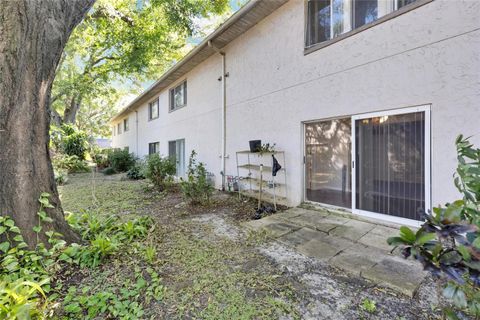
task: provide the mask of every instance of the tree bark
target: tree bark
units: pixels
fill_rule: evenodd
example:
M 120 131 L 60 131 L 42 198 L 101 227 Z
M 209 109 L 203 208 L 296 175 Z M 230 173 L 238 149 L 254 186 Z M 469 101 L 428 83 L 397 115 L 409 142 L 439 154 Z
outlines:
M 81 97 L 75 96 L 73 98 L 72 96 L 70 103 L 66 108 L 64 112 L 63 121 L 63 123 L 66 123 L 75 124 L 77 112 L 79 111 L 81 104 Z
M 42 192 L 50 193 L 50 201 L 55 207 L 46 211 L 54 222 L 43 227 L 43 231 L 52 230 L 62 233 L 66 241 L 75 241 L 79 238 L 69 227 L 64 218 L 54 178 L 49 152 L 50 94 L 56 68 L 65 45 L 71 32 L 91 7 L 95 0 L 45 0 L 39 1 L 23 0 L 1 0 L 0 5 L 0 215 L 12 216 L 30 247 L 36 245 L 36 235 L 31 228 L 38 224 L 39 197 Z M 46 236 L 42 233 L 39 238 L 45 242 Z

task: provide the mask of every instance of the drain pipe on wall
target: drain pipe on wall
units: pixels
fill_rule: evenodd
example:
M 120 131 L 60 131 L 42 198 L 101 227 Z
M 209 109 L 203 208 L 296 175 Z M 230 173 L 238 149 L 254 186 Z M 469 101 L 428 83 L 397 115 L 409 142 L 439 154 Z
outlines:
M 226 190 L 226 172 L 225 174 L 226 166 L 226 157 L 227 159 L 226 151 L 226 77 L 228 77 L 228 73 L 226 73 L 226 57 L 225 53 L 213 45 L 210 39 L 208 42 L 208 46 L 214 50 L 221 55 L 222 59 L 222 76 L 217 80 L 222 81 L 222 92 L 221 96 L 222 104 L 221 112 L 222 116 L 222 133 L 221 137 L 222 141 L 221 162 L 222 188 L 222 192 Z
M 136 130 L 136 157 L 139 157 L 138 148 L 139 147 L 138 144 L 138 112 L 136 109 L 135 114 Z

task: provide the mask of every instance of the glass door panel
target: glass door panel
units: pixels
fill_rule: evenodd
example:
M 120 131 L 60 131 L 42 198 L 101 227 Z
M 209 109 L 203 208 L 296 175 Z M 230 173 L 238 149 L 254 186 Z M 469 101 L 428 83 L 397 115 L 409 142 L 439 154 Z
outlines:
M 351 196 L 351 118 L 345 118 L 343 119 L 335 119 L 305 124 L 305 150 L 306 200 L 343 207 L 351 208 L 352 201 Z
M 426 211 L 425 190 L 426 181 L 425 154 L 425 111 L 400 114 L 391 114 L 375 117 L 364 118 L 360 117 L 354 117 L 355 142 L 355 198 L 354 209 L 417 220 L 421 220 L 422 213 Z
M 179 177 L 184 177 L 185 175 L 185 140 L 183 139 L 178 139 L 180 140 L 169 141 L 169 157 L 175 161 L 176 165 L 176 176 Z

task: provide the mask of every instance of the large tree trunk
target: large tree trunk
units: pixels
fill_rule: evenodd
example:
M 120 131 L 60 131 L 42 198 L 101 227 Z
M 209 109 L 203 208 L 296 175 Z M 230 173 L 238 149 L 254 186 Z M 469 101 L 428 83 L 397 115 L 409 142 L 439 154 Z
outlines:
M 52 229 L 63 234 L 67 241 L 77 240 L 77 236 L 69 227 L 65 221 L 54 179 L 49 150 L 49 128 L 50 116 L 49 103 L 51 87 L 60 57 L 70 34 L 96 0 L 44 0 L 40 1 L 20 0 L 1 0 L 0 5 L 0 215 L 8 215 L 12 216 L 28 244 L 33 247 L 36 242 L 36 235 L 31 228 L 38 223 L 36 214 L 39 208 L 38 198 L 43 191 L 51 195 L 50 200 L 54 207 L 47 212 L 54 222 L 44 227 L 44 231 L 48 229 Z M 41 240 L 45 242 L 45 235 L 41 234 Z

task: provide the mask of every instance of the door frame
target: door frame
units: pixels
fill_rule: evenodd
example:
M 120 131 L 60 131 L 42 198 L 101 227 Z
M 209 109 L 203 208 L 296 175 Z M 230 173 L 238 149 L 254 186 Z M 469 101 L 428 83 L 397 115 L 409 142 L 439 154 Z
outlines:
M 355 143 L 355 120 L 365 118 L 392 115 L 397 115 L 416 112 L 424 112 L 425 118 L 425 186 L 425 206 L 427 211 L 432 209 L 431 200 L 431 104 L 425 104 L 416 106 L 392 109 L 384 111 L 378 111 L 366 113 L 323 118 L 312 120 L 302 121 L 302 139 L 303 169 L 302 180 L 303 202 L 314 204 L 341 211 L 350 212 L 357 215 L 377 220 L 418 227 L 424 222 L 411 219 L 387 215 L 363 210 L 355 209 L 356 195 L 356 171 L 354 165 L 356 148 Z M 310 123 L 335 119 L 347 118 L 350 117 L 352 126 L 351 139 L 352 145 L 351 149 L 352 155 L 351 171 L 352 195 L 352 203 L 350 207 L 341 207 L 314 201 L 308 200 L 306 194 L 307 185 L 306 176 L 306 145 L 305 128 L 308 123 Z
M 425 209 L 428 213 L 431 209 L 431 124 L 430 105 L 423 105 L 419 106 L 375 112 L 360 114 L 352 116 L 352 134 L 351 138 L 352 144 L 352 166 L 351 170 L 352 174 L 352 203 L 351 207 L 352 213 L 370 218 L 378 219 L 400 224 L 403 224 L 415 226 L 419 226 L 424 222 L 411 219 L 393 216 L 359 209 L 356 209 L 356 170 L 355 166 L 356 156 L 356 133 L 355 126 L 356 120 L 367 119 L 367 118 L 398 115 L 419 112 L 424 112 L 425 118 L 425 134 L 424 138 L 425 152 L 424 158 L 425 186 L 424 195 L 425 193 Z

